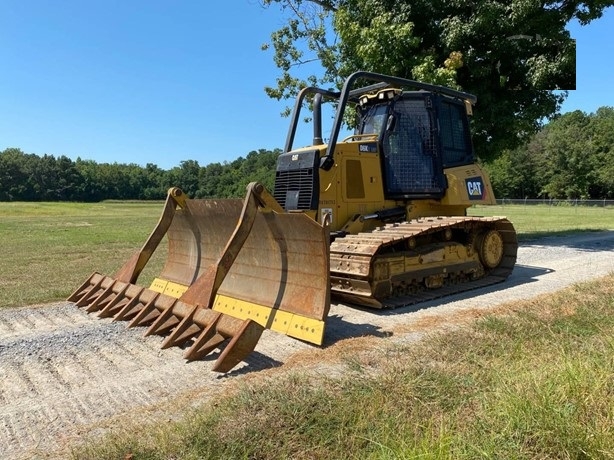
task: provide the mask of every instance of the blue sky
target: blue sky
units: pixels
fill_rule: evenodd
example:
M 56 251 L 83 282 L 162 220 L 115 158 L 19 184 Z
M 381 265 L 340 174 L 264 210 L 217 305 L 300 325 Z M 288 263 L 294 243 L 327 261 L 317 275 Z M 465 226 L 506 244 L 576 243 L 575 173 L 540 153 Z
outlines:
M 288 120 L 279 114 L 288 103 L 271 100 L 264 92 L 264 86 L 273 84 L 278 72 L 272 58 L 272 51 L 261 52 L 261 45 L 269 40 L 270 33 L 284 24 L 284 15 L 277 8 L 263 9 L 257 0 L 201 1 L 141 0 L 1 0 L 0 9 L 0 148 L 17 147 L 28 153 L 61 155 L 104 162 L 156 164 L 165 170 L 179 165 L 180 161 L 192 159 L 204 165 L 214 162 L 231 161 L 253 150 L 282 148 L 286 137 Z M 614 53 L 614 9 L 610 8 L 602 18 L 583 28 L 571 23 L 569 28 L 577 43 L 577 90 L 570 93 L 562 112 L 579 109 L 590 113 L 604 105 L 614 105 L 614 94 L 611 90 L 610 64 Z

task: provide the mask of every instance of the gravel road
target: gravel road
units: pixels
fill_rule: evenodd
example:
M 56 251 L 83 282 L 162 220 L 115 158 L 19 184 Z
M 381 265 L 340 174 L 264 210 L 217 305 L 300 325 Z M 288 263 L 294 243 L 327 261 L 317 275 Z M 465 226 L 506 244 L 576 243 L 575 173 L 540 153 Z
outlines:
M 39 458 L 61 458 L 73 444 L 84 438 L 97 435 L 124 417 L 138 417 L 144 420 L 166 420 L 180 416 L 181 410 L 231 388 L 239 382 L 282 371 L 275 369 L 298 355 L 303 356 L 314 350 L 312 346 L 269 331 L 265 332 L 254 353 L 231 373 L 223 376 L 210 371 L 215 354 L 204 361 L 189 363 L 182 359 L 180 349 L 160 350 L 161 337 L 142 338 L 143 329 L 126 329 L 126 323 L 98 319 L 76 308 L 72 303 L 61 303 L 0 310 L 0 458 L 5 460 Z M 505 283 L 450 297 L 395 310 L 377 311 L 351 308 L 341 304 L 333 305 L 327 327 L 325 349 L 349 338 L 371 335 L 385 337 L 392 342 L 412 340 L 412 324 L 423 324 L 426 317 L 445 317 L 477 309 L 488 309 L 505 302 L 528 298 L 559 290 L 575 282 L 591 279 L 614 272 L 614 230 L 540 239 L 522 244 L 519 250 L 518 265 Z

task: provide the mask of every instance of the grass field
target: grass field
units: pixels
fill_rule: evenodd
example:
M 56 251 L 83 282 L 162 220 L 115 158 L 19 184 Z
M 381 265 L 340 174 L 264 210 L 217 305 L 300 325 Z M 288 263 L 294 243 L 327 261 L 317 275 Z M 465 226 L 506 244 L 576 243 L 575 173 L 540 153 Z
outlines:
M 94 271 L 109 274 L 115 273 L 134 251 L 140 248 L 158 220 L 163 203 L 114 203 L 89 204 L 77 203 L 0 203 L 0 233 L 2 240 L 0 247 L 0 307 L 26 305 L 64 299 Z M 152 277 L 153 267 L 141 277 L 145 282 Z M 160 251 L 166 251 L 166 245 L 164 241 Z
M 468 215 L 483 216 L 506 216 L 515 226 L 519 234 L 520 241 L 543 236 L 566 234 L 581 231 L 608 230 L 614 230 L 614 207 L 567 206 L 563 205 L 558 206 L 540 205 L 497 205 L 495 206 L 477 206 L 469 209 Z
M 96 204 L 73 203 L 0 203 L 0 307 L 26 305 L 64 299 L 94 271 L 112 275 L 143 244 L 159 218 L 162 208 L 162 202 L 105 202 Z M 556 206 L 518 206 L 477 207 L 470 209 L 470 215 L 506 215 L 515 224 L 521 240 L 548 234 L 560 234 L 572 231 L 614 229 L 614 208 L 603 208 Z M 140 284 L 147 285 L 158 272 L 165 257 L 166 245 L 165 240 L 139 280 Z

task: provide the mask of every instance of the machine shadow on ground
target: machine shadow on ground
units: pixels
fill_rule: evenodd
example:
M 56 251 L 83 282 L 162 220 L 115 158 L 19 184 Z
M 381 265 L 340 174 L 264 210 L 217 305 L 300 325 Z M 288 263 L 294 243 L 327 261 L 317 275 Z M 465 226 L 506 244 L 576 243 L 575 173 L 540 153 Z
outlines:
M 470 299 L 483 295 L 494 293 L 518 286 L 536 282 L 538 277 L 554 272 L 548 268 L 523 265 L 516 265 L 511 276 L 504 282 L 443 297 L 392 309 L 370 309 L 365 307 L 353 306 L 349 307 L 361 311 L 363 315 L 372 315 L 378 317 L 386 317 L 413 313 L 431 308 L 440 307 Z M 344 320 L 342 315 L 332 314 L 327 318 L 327 329 L 325 346 L 330 346 L 340 340 L 362 336 L 383 337 L 389 336 L 390 333 L 382 331 L 380 327 L 366 323 L 355 324 Z

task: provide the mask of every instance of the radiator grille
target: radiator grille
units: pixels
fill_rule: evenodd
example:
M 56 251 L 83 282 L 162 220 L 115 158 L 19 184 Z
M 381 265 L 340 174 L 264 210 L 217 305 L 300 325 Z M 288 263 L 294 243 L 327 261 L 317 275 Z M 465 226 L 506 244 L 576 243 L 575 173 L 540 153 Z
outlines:
M 273 195 L 279 204 L 286 210 L 304 210 L 317 209 L 319 188 L 318 173 L 319 151 L 312 151 L 296 153 L 291 152 L 280 155 L 277 167 L 274 191 Z

